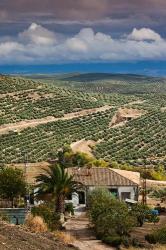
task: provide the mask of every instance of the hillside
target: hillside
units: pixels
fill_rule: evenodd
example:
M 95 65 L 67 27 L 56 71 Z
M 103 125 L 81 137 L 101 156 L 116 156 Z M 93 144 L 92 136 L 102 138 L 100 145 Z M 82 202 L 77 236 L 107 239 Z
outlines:
M 0 249 L 3 250 L 11 249 L 14 250 L 36 250 L 34 249 L 43 250 L 63 250 L 76 249 L 73 247 L 68 247 L 54 238 L 51 234 L 47 233 L 48 234 L 39 234 L 31 233 L 20 227 L 12 225 L 10 225 L 0 221 Z
M 53 77 L 34 80 L 16 77 L 0 76 L 0 83 L 1 87 L 0 94 L 0 158 L 0 163 L 17 163 L 24 162 L 25 156 L 29 162 L 36 162 L 47 161 L 51 152 L 55 152 L 66 143 L 71 144 L 84 139 L 84 141 L 93 141 L 93 147 L 91 153 L 98 158 L 101 158 L 139 166 L 146 164 L 150 166 L 155 165 L 162 164 L 166 165 L 166 83 L 165 79 L 129 75 L 121 76 L 105 75 L 86 75 L 90 80 L 79 80 L 72 75 L 59 78 Z

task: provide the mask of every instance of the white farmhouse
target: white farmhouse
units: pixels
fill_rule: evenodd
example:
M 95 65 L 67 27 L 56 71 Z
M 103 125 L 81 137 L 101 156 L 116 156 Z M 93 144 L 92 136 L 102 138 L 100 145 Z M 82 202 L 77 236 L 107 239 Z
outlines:
M 114 195 L 119 199 L 122 200 L 129 200 L 138 201 L 138 197 L 140 184 L 140 175 L 138 172 L 134 172 L 116 169 L 95 167 L 93 168 L 68 168 L 67 171 L 69 174 L 74 176 L 74 180 L 79 182 L 83 184 L 83 188 L 76 193 L 73 193 L 69 198 L 67 202 L 72 202 L 74 206 L 77 206 L 82 204 L 87 205 L 87 196 L 90 191 L 96 188 L 106 188 Z

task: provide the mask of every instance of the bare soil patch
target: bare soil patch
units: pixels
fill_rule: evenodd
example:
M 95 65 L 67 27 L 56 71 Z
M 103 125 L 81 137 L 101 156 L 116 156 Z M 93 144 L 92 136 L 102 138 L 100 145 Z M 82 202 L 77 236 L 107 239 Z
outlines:
M 92 147 L 96 145 L 96 142 L 92 140 L 85 141 L 87 140 L 83 139 L 82 140 L 75 142 L 70 145 L 74 153 L 78 152 L 82 152 L 87 154 L 91 157 L 93 157 L 91 146 Z
M 107 105 L 102 107 L 97 108 L 82 110 L 82 111 L 65 114 L 63 117 L 56 118 L 53 116 L 51 116 L 39 119 L 30 120 L 26 120 L 19 122 L 15 123 L 7 124 L 0 126 L 0 134 L 5 134 L 10 132 L 11 131 L 18 132 L 28 127 L 35 127 L 41 124 L 45 124 L 50 122 L 62 120 L 68 120 L 79 117 L 86 116 L 86 115 L 95 113 L 105 111 L 111 108 L 111 107 Z
M 136 109 L 128 108 L 119 108 L 115 115 L 113 117 L 109 125 L 110 128 L 113 128 L 125 125 L 127 122 L 133 119 L 134 119 L 138 118 L 144 114 L 144 111 Z
M 134 101 L 124 105 L 125 106 L 138 104 L 142 104 L 146 101 L 144 100 L 136 100 L 138 101 Z
M 49 94 L 43 93 L 41 91 L 40 95 L 36 92 L 32 93 L 29 93 L 28 95 L 29 99 L 30 97 L 32 101 L 36 101 L 42 99 L 43 97 L 46 98 L 53 98 L 54 96 L 54 94 L 52 93 L 47 93 Z
M 163 112 L 165 112 L 166 111 L 166 107 L 162 107 L 161 110 Z

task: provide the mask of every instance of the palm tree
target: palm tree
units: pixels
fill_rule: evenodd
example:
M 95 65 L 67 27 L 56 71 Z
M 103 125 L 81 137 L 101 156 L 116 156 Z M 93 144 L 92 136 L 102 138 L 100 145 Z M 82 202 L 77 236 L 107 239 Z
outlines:
M 55 202 L 55 212 L 58 213 L 64 213 L 65 198 L 70 194 L 77 191 L 81 186 L 81 184 L 75 181 L 74 182 L 73 176 L 68 174 L 68 173 L 63 166 L 57 165 L 50 165 L 48 169 L 44 169 L 45 173 L 41 174 L 40 175 L 36 177 L 37 185 L 38 190 L 37 193 L 39 197 L 44 196 L 48 196 L 49 195 Z

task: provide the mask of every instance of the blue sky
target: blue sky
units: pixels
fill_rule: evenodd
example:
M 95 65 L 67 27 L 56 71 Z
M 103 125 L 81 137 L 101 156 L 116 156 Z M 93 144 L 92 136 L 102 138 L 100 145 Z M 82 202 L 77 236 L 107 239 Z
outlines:
M 157 75 L 166 75 L 166 27 L 165 23 L 166 11 L 166 1 L 164 0 L 105 0 L 90 0 L 60 0 L 17 0 L 13 1 L 7 0 L 0 0 L 0 72 L 5 73 L 23 72 L 52 73 L 75 71 L 88 72 L 92 71 L 105 72 L 133 73 Z

